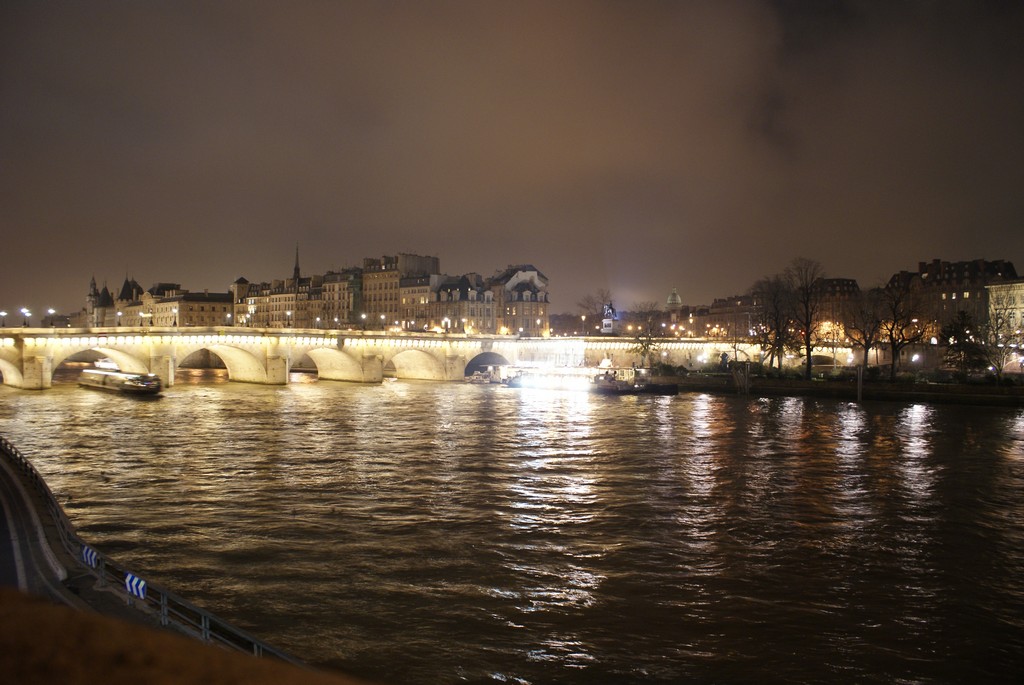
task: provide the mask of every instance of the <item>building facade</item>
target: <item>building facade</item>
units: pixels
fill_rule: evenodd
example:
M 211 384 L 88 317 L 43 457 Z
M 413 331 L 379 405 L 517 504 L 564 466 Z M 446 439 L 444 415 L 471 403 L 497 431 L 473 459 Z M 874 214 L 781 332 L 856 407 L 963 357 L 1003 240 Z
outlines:
M 531 264 L 510 265 L 488 281 L 488 286 L 492 293 L 495 307 L 495 333 L 518 335 L 529 337 L 548 336 L 550 332 L 548 323 L 549 307 L 548 278 Z
M 745 340 L 751 336 L 751 330 L 757 319 L 755 298 L 751 295 L 736 295 L 731 297 L 715 299 L 709 307 L 696 309 L 679 324 L 682 329 L 682 337 L 693 337 L 734 341 Z
M 959 312 L 965 312 L 976 324 L 986 323 L 989 314 L 988 286 L 1015 281 L 1018 277 L 1012 263 L 1005 260 L 978 260 L 955 262 L 947 262 L 936 259 L 929 262 L 920 262 L 917 272 L 899 272 L 890 279 L 890 286 L 900 283 L 907 284 L 919 294 L 921 309 L 921 322 L 927 338 L 937 337 L 944 326 L 955 318 Z
M 994 360 L 1002 359 L 1004 371 L 1024 373 L 1024 279 L 986 286 L 989 307 L 986 343 L 999 345 L 1004 348 L 999 354 L 993 355 Z
M 415 321 L 415 316 L 406 318 L 402 300 L 402 279 L 427 277 L 440 273 L 439 258 L 402 253 L 395 256 L 384 256 L 380 258 L 364 258 L 362 272 L 363 311 L 358 316 L 368 327 L 385 329 L 391 327 L 404 328 L 402 321 Z
M 230 292 L 211 292 L 193 293 L 183 289 L 176 283 L 157 283 L 144 291 L 134 279 L 126 279 L 115 298 L 105 284 L 102 290 L 96 288 L 95 279 L 91 281 L 84 309 L 68 320 L 71 325 L 85 327 L 152 326 L 173 327 L 231 325 L 233 318 L 232 296 Z
M 105 285 L 101 291 L 92 279 L 84 308 L 75 319 L 76 326 L 156 326 L 230 325 L 269 328 L 318 328 L 384 330 L 421 330 L 532 336 L 549 335 L 548 278 L 531 265 L 510 266 L 489 279 L 473 273 L 453 277 L 439 273 L 439 258 L 408 254 L 364 259 L 363 266 L 302 277 L 297 250 L 292 277 L 257 283 L 240 276 L 225 293 L 191 293 L 175 283 L 160 283 L 145 291 L 135 281 L 127 278 L 116 298 Z
M 496 333 L 498 329 L 494 296 L 489 284 L 479 274 L 467 274 L 459 277 L 445 277 L 437 282 L 431 291 L 428 309 L 428 328 L 444 332 L 477 333 Z

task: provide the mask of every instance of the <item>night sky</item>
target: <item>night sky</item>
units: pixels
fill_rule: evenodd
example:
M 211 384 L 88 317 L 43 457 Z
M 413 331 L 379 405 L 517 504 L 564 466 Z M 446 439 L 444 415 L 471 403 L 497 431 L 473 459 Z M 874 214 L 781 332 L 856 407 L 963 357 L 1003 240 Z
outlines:
M 989 1 L 542 1 L 124 1 L 3 0 L 0 11 L 0 309 L 78 310 L 91 277 L 116 289 L 128 275 L 147 287 L 158 281 L 178 282 L 192 291 L 224 291 L 240 275 L 257 282 L 290 276 L 297 244 L 304 275 L 361 264 L 363 257 L 406 252 L 438 256 L 444 272 L 492 274 L 512 263 L 532 263 L 550 278 L 554 313 L 574 311 L 580 297 L 607 288 L 619 309 L 664 298 L 675 287 L 688 305 L 743 292 L 760 276 L 778 272 L 798 255 L 820 260 L 828 276 L 855 278 L 868 287 L 924 260 L 1008 259 L 1024 270 L 1024 3 Z

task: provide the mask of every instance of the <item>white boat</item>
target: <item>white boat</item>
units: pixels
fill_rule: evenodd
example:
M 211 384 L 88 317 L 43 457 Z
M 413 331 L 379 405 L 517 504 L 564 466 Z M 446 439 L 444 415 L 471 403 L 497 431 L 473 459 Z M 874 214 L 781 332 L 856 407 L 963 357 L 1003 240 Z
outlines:
M 607 395 L 635 395 L 639 394 L 672 395 L 678 394 L 678 385 L 674 383 L 656 383 L 652 381 L 650 369 L 634 367 L 626 367 L 624 368 L 607 368 L 593 378 L 592 392 Z
M 539 368 L 517 369 L 504 381 L 510 387 L 539 388 L 586 391 L 604 395 L 637 395 L 641 394 L 672 395 L 678 394 L 678 385 L 673 383 L 656 383 L 651 380 L 651 370 L 646 368 L 601 366 L 597 368 L 580 367 L 566 368 Z
M 496 384 L 501 382 L 501 379 L 497 371 L 492 367 L 487 367 L 487 370 L 475 370 L 472 374 L 465 377 L 466 382 L 474 384 Z
M 503 381 L 510 388 L 528 388 L 558 390 L 572 390 L 585 391 L 589 390 L 592 384 L 592 379 L 597 370 L 593 368 L 583 367 L 536 367 L 510 367 Z
M 86 369 L 80 374 L 78 382 L 80 386 L 133 394 L 151 395 L 159 393 L 162 389 L 162 384 L 160 378 L 154 374 L 137 374 L 99 369 Z

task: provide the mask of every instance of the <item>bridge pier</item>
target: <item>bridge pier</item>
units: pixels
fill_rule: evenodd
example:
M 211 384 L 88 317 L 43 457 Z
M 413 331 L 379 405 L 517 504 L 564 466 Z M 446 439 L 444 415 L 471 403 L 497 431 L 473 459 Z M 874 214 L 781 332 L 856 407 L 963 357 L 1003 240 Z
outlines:
M 159 377 L 164 387 L 171 387 L 174 383 L 176 368 L 176 360 L 173 354 L 153 354 L 150 358 L 149 368 L 151 373 L 153 373 Z
M 361 360 L 361 371 L 362 375 L 361 382 L 372 383 L 381 383 L 383 380 L 383 357 L 376 354 L 364 354 Z
M 266 360 L 266 384 L 277 385 L 283 385 L 287 384 L 290 371 L 291 363 L 290 357 L 287 353 L 283 354 L 272 354 L 268 353 Z
M 464 381 L 467 364 L 467 359 L 463 355 L 449 354 L 445 356 L 444 367 L 445 380 L 450 381 Z
M 27 355 L 23 357 L 22 374 L 22 383 L 21 387 L 24 389 L 46 389 L 52 387 L 52 355 Z

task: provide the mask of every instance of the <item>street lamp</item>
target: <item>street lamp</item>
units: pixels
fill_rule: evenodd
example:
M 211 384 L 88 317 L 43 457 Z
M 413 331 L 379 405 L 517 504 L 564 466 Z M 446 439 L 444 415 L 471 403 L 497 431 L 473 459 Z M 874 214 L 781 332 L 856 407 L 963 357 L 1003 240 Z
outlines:
M 315 326 L 318 330 L 320 327 L 320 325 L 321 317 L 317 316 L 315 320 Z
M 23 327 L 27 327 L 30 319 L 31 313 L 29 309 L 24 307 L 19 310 L 23 315 Z
M 366 313 L 361 313 L 360 316 L 362 323 L 362 328 L 365 332 L 366 328 Z
M 178 314 L 178 309 L 179 308 L 176 307 L 172 308 L 173 318 L 173 326 L 177 328 L 178 322 L 177 316 Z
M 335 324 L 334 328 L 337 329 L 338 329 L 339 321 L 339 319 L 336 315 L 334 318 L 334 324 Z
M 117 311 L 116 316 L 116 326 L 120 326 L 121 324 L 122 311 Z
M 226 322 L 229 327 L 231 324 L 232 314 L 227 312 L 226 317 Z
M 55 323 L 54 318 L 53 318 L 56 312 L 54 308 L 48 308 L 47 312 L 49 317 L 50 317 L 51 323 L 51 327 L 55 329 Z
M 386 315 L 381 313 L 380 317 L 382 330 L 386 329 Z
M 5 311 L 0 311 L 0 327 L 6 328 L 6 320 L 7 312 Z
M 291 321 L 292 311 L 290 310 L 286 310 L 286 323 L 287 327 L 291 327 Z

